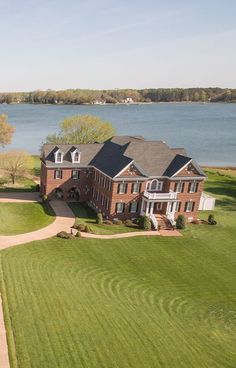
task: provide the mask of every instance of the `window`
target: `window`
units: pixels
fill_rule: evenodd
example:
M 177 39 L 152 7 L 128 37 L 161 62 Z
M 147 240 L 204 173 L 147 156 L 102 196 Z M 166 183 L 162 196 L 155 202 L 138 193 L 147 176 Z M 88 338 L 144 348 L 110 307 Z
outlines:
M 185 212 L 193 212 L 194 210 L 195 202 L 189 201 L 190 202 L 186 202 L 185 205 Z
M 132 186 L 132 192 L 133 194 L 138 193 L 140 193 L 140 187 L 141 187 L 140 183 L 133 183 Z
M 125 183 L 121 183 L 118 185 L 117 192 L 119 194 L 125 194 L 127 191 L 127 184 Z
M 80 171 L 75 169 L 76 170 L 72 170 L 72 176 L 71 174 L 72 179 L 79 179 L 80 175 Z
M 55 152 L 55 163 L 62 163 L 63 161 L 63 155 L 62 151 L 59 150 Z
M 62 170 L 57 169 L 57 170 L 54 171 L 54 179 L 62 179 Z
M 123 213 L 125 208 L 125 204 L 123 203 L 116 203 L 116 213 Z
M 134 202 L 130 203 L 129 213 L 130 212 L 131 213 L 136 213 L 138 210 L 138 202 Z
M 80 161 L 80 153 L 77 148 L 76 150 L 75 148 L 75 150 L 71 152 L 71 155 L 72 163 L 79 163 Z
M 163 182 L 161 181 L 159 181 L 155 179 L 156 180 L 153 180 L 150 184 L 149 182 L 148 188 L 149 190 L 154 191 L 161 191 L 163 187 Z
M 174 191 L 178 193 L 183 193 L 184 191 L 184 184 L 185 186 L 184 182 L 180 182 L 182 181 L 175 183 L 175 187 Z
M 176 205 L 176 212 L 180 212 L 181 206 L 181 202 L 177 202 Z
M 191 182 L 190 184 L 189 182 L 188 192 L 190 193 L 194 193 L 198 191 L 198 183 L 196 182 Z

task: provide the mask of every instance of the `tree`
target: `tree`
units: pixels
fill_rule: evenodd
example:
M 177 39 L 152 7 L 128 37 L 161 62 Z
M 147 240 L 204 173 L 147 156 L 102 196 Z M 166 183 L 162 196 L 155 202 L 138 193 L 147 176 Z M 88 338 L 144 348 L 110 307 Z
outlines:
M 8 119 L 7 115 L 2 114 L 1 116 L 0 114 L 0 146 L 4 147 L 5 145 L 10 144 L 12 140 L 12 136 L 15 130 L 15 128 L 8 123 Z
M 2 153 L 0 156 L 0 167 L 4 172 L 10 176 L 12 184 L 14 185 L 17 177 L 21 177 L 26 172 L 29 167 L 30 163 L 32 159 L 30 155 L 27 152 L 19 150 L 15 150 L 17 151 L 11 151 Z
M 52 144 L 83 144 L 94 143 L 96 142 L 101 143 L 112 137 L 115 133 L 114 129 L 111 124 L 103 121 L 99 118 L 95 116 L 89 115 L 77 115 L 64 119 L 60 125 L 60 130 L 59 134 L 50 135 L 46 138 L 46 142 Z

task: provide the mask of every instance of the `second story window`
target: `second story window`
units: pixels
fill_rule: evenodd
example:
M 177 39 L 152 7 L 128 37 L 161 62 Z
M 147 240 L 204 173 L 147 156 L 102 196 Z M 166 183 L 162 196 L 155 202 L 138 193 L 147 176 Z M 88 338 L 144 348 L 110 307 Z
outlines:
M 62 170 L 55 170 L 54 173 L 54 179 L 62 179 Z
M 193 182 L 189 183 L 189 185 L 188 192 L 191 193 L 196 193 L 198 190 L 198 183 L 196 182 Z
M 175 184 L 174 192 L 181 193 L 185 192 L 184 191 L 184 185 L 185 187 L 184 182 L 178 182 L 176 183 Z
M 140 193 L 141 184 L 139 183 L 133 183 L 132 186 L 132 193 L 135 194 Z
M 148 190 L 155 191 L 161 191 L 163 187 L 163 181 L 159 181 L 155 179 L 150 183 L 149 182 L 148 189 Z
M 74 170 L 72 170 L 72 174 L 71 175 L 72 179 L 79 179 L 80 175 L 80 171 L 76 169 Z
M 127 193 L 127 184 L 125 183 L 120 183 L 119 185 L 118 183 L 117 193 L 119 194 L 123 194 Z

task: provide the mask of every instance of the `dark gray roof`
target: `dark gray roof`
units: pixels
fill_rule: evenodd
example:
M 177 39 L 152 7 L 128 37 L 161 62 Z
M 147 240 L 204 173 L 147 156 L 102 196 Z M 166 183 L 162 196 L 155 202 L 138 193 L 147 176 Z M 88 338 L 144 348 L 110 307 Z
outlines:
M 123 136 L 116 136 L 102 144 L 61 145 L 44 145 L 43 150 L 42 159 L 47 166 L 54 167 L 82 167 L 91 165 L 95 167 L 111 177 L 115 177 L 127 166 L 133 161 L 142 172 L 148 177 L 163 176 L 172 176 L 188 162 L 192 159 L 187 157 L 184 148 L 177 148 L 171 149 L 164 141 L 146 141 L 143 137 Z M 81 153 L 81 160 L 80 164 L 72 164 L 70 152 L 77 148 Z M 54 163 L 54 152 L 59 149 L 64 152 L 64 160 L 63 164 Z M 201 171 L 202 175 L 206 174 Z

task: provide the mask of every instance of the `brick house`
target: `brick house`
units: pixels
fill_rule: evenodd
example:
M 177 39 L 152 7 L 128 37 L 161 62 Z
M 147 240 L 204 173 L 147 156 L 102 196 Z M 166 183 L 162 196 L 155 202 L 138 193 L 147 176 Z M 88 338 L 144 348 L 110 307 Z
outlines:
M 50 198 L 56 198 L 69 201 L 87 202 L 91 207 L 100 212 L 107 218 L 131 219 L 145 214 L 151 217 L 154 227 L 157 228 L 157 221 L 169 222 L 173 225 L 177 216 L 182 213 L 190 222 L 198 217 L 198 210 L 204 182 L 206 176 L 197 163 L 191 158 L 187 156 L 184 148 L 170 148 L 164 141 L 147 141 L 142 137 L 116 136 L 102 144 L 58 145 L 43 145 L 41 160 L 41 195 L 46 195 Z

